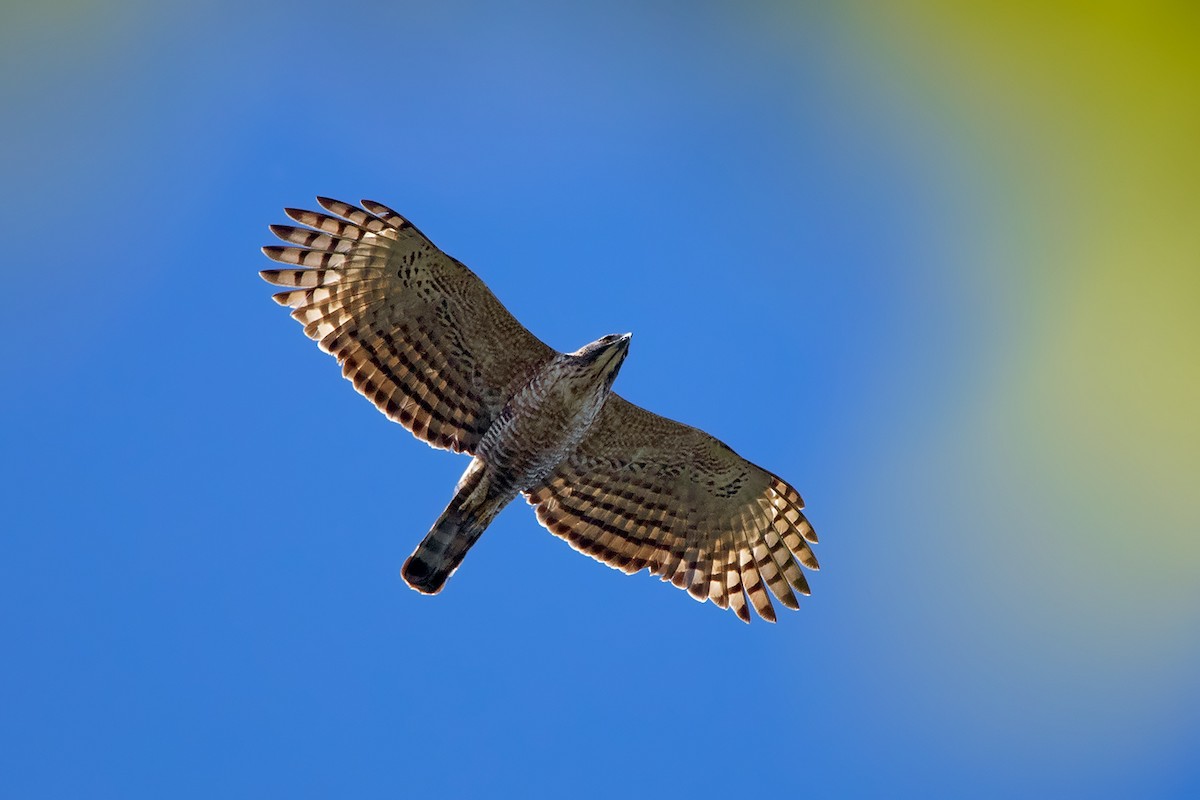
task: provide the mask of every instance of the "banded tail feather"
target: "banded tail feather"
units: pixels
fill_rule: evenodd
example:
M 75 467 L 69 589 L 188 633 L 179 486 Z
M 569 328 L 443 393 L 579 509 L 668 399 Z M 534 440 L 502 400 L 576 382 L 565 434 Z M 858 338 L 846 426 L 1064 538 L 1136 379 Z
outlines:
M 409 586 L 420 593 L 429 595 L 439 593 L 466 555 L 501 509 L 512 498 L 498 496 L 488 491 L 489 487 L 480 485 L 483 481 L 483 469 L 474 469 L 475 461 L 457 486 L 455 495 L 411 556 L 405 562 L 401 571 L 402 577 Z

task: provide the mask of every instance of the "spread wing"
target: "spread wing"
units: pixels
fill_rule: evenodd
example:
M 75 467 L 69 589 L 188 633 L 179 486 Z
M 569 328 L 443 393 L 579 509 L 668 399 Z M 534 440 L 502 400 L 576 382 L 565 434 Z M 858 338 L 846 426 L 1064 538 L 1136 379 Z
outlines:
M 803 503 L 798 493 L 781 479 L 741 458 L 723 443 L 702 431 L 649 412 L 611 394 L 593 428 L 572 456 L 542 485 L 525 493 L 541 523 L 576 549 L 628 574 L 647 568 L 702 601 L 711 600 L 722 609 L 732 607 L 741 619 L 750 621 L 746 597 L 764 620 L 776 619 L 766 587 L 788 608 L 799 607 L 793 590 L 808 596 L 810 587 L 797 561 L 815 571 L 819 565 L 809 545 L 818 539 L 802 512 Z
M 440 250 L 406 219 L 379 203 L 363 201 L 362 208 L 320 197 L 317 202 L 330 214 L 286 208 L 289 217 L 307 227 L 272 225 L 272 233 L 291 245 L 262 248 L 270 259 L 297 267 L 261 271 L 264 280 L 288 289 L 273 296 L 304 326 L 304 332 L 341 363 L 343 375 L 386 415 L 435 447 L 472 453 L 511 392 L 510 388 L 555 352 L 525 329 L 469 269 Z

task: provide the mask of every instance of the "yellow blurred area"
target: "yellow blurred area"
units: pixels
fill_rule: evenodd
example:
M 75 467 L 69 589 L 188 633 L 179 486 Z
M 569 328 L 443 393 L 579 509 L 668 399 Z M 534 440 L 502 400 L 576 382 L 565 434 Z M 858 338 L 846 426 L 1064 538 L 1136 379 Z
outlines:
M 957 3 L 934 1 L 856 5 L 855 25 L 870 40 L 880 64 L 917 79 L 929 113 L 950 118 L 1003 186 L 1003 218 L 995 220 L 988 267 L 1013 280 L 1013 338 L 978 400 L 978 416 L 998 423 L 997 455 L 1034 473 L 1057 493 L 1086 489 L 1085 501 L 1110 503 L 1121 523 L 1080 531 L 1103 552 L 1122 541 L 1155 566 L 1177 572 L 1181 555 L 1200 556 L 1200 517 L 1191 498 L 1200 463 L 1200 5 L 1162 2 Z
M 991 718 L 1003 747 L 1042 752 L 1027 723 L 1038 718 L 1041 735 L 1062 745 L 1053 758 L 1124 748 L 1157 753 L 1187 721 L 1177 709 L 1200 626 L 1200 505 L 1194 498 L 1200 478 L 1200 4 L 1133 1 L 1059 2 L 914 2 L 856 4 L 847 12 L 856 50 L 869 53 L 869 79 L 907 107 L 919 135 L 956 151 L 932 157 L 970 170 L 956 188 L 985 198 L 970 231 L 946 230 L 966 260 L 950 266 L 981 285 L 996 339 L 979 354 L 980 367 L 952 419 L 940 420 L 919 454 L 898 454 L 886 473 L 910 484 L 895 489 L 896 498 L 921 497 L 905 509 L 940 540 L 924 552 L 943 566 L 928 572 L 926 636 L 945 645 L 944 665 L 968 687 L 950 723 L 966 726 Z M 958 602 L 948 607 L 942 601 L 951 589 Z

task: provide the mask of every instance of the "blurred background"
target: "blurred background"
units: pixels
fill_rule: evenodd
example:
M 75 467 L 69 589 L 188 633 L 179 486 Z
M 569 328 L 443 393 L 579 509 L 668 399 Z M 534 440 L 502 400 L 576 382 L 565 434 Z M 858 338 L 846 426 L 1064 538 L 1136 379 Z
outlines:
M 1 217 L 9 317 L 0 434 L 0 793 L 7 797 L 610 796 L 664 794 L 1184 797 L 1200 794 L 1200 415 L 1200 10 L 1187 2 L 609 3 L 170 3 L 66 1 L 6 5 L 0 13 Z M 467 459 L 423 446 L 361 399 L 269 296 L 259 251 L 285 206 L 313 207 L 314 194 L 387 202 L 478 273 L 524 324 L 559 350 L 626 329 L 636 334 L 616 389 L 635 402 L 706 429 L 800 489 L 821 539 L 813 596 L 775 625 L 743 623 L 645 575 L 625 577 L 574 553 L 518 502 L 500 516 L 440 597 L 423 599 L 401 583 L 399 567 L 446 503 Z

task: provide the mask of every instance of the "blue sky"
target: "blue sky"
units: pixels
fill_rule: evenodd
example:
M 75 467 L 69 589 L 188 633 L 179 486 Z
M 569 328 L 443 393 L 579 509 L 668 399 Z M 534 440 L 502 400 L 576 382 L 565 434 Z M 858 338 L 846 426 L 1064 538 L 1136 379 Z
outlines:
M 1200 787 L 1200 659 L 1194 578 L 1146 567 L 1147 588 L 1125 606 L 1091 584 L 1056 606 L 1054 589 L 1079 578 L 1072 563 L 1024 576 L 1022 562 L 1061 554 L 1027 537 L 1005 549 L 1014 519 L 1042 516 L 1047 531 L 1092 525 L 1091 501 L 1038 493 L 1034 479 L 1011 465 L 1040 458 L 978 405 L 1013 362 L 1024 305 L 1021 282 L 976 256 L 1013 232 L 994 220 L 1003 182 L 950 127 L 928 123 L 867 56 L 850 23 L 830 11 L 745 9 L 729 4 L 491 8 L 216 4 L 193 10 L 132 3 L 2 13 L 5 191 L 0 207 L 10 278 L 0 591 L 0 790 L 9 797 L 612 796 L 619 794 L 1009 795 L 1184 795 Z M 565 351 L 612 331 L 636 334 L 616 389 L 635 403 L 708 430 L 800 489 L 821 539 L 813 596 L 775 625 L 745 624 L 643 574 L 628 578 L 579 555 L 540 528 L 524 503 L 502 513 L 439 597 L 422 598 L 402 584 L 398 569 L 448 500 L 467 459 L 425 447 L 365 402 L 269 296 L 260 248 L 285 206 L 312 207 L 314 194 L 387 202 L 476 272 L 535 335 Z M 1194 510 L 1170 521 L 1194 533 Z

